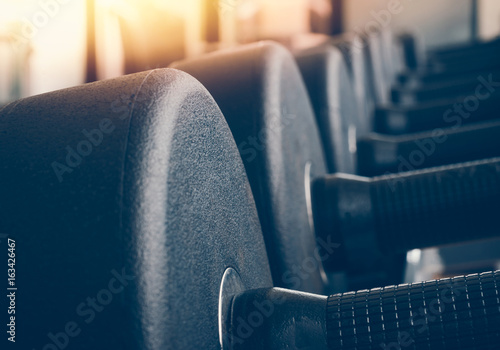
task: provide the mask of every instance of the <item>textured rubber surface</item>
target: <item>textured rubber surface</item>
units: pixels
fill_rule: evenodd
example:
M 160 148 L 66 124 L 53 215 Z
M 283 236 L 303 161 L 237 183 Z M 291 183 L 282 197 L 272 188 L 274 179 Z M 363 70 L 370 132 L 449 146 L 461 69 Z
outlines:
M 169 68 L 131 75 L 20 100 L 0 110 L 0 231 L 17 241 L 17 333 L 16 346 L 20 349 L 56 349 L 48 333 L 57 335 L 63 345 L 65 327 L 76 324 L 81 333 L 76 337 L 69 337 L 68 349 L 220 349 L 218 329 L 218 299 L 221 280 L 226 267 L 237 269 L 246 288 L 272 287 L 265 247 L 252 195 L 234 139 L 217 105 L 203 86 L 187 74 Z M 7 324 L 7 297 L 1 297 L 2 323 Z M 55 161 L 71 170 L 57 176 L 52 167 Z M 7 265 L 7 239 L 0 238 L 2 257 Z M 74 149 L 68 163 L 68 147 Z M 92 144 L 88 142 L 90 133 L 94 135 Z M 86 156 L 77 155 L 73 152 L 83 152 Z
M 194 59 L 176 63 L 173 67 L 186 71 L 204 84 L 219 105 L 230 127 L 240 151 L 254 195 L 270 260 L 275 286 L 323 294 L 325 282 L 321 274 L 321 265 L 315 252 L 317 245 L 316 237 L 311 224 L 308 210 L 307 193 L 310 184 L 305 182 L 309 175 L 311 179 L 323 175 L 327 172 L 321 141 L 315 119 L 300 72 L 292 55 L 283 46 L 270 42 L 263 42 L 217 52 Z M 302 268 L 307 263 L 307 272 Z
M 357 129 L 357 137 L 362 136 L 367 134 L 373 130 L 374 126 L 374 117 L 373 113 L 375 108 L 375 82 L 372 78 L 372 73 L 370 49 L 364 37 L 357 34 L 353 34 L 347 43 L 349 46 L 349 55 L 344 57 L 352 72 L 353 82 L 359 114 L 357 117 L 358 122 Z
M 496 158 L 491 160 L 475 162 L 398 175 L 373 178 L 370 182 L 371 202 L 379 246 L 383 252 L 401 252 L 413 249 L 453 243 L 469 240 L 498 236 L 497 216 L 500 208 L 500 159 Z
M 329 296 L 327 304 L 327 333 L 329 348 L 333 350 L 349 350 L 402 349 L 416 350 L 498 349 L 500 341 L 500 304 L 498 288 L 500 284 L 500 271 L 460 277 L 374 289 Z
M 355 174 L 356 160 L 355 156 L 356 128 L 360 124 L 357 119 L 359 115 L 355 92 L 353 88 L 348 69 L 341 51 L 332 45 L 322 45 L 318 47 L 293 53 L 302 73 L 317 120 L 325 151 L 326 159 L 330 173 L 339 172 Z

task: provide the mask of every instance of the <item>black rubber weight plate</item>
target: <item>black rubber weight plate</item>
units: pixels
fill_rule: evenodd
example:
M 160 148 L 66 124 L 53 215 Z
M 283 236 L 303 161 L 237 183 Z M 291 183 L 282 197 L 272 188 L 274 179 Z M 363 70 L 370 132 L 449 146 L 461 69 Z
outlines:
M 231 266 L 238 271 L 246 288 L 272 287 L 266 252 L 251 192 L 238 151 L 226 122 L 212 98 L 196 80 L 182 72 L 166 69 L 142 73 L 56 92 L 18 101 L 0 110 L 0 232 L 16 240 L 17 332 L 16 346 L 21 349 L 54 349 L 58 342 L 74 349 L 218 349 L 218 296 L 221 279 L 226 268 Z M 7 241 L 1 240 L 2 261 L 7 261 Z
M 307 87 L 314 110 L 322 139 L 328 166 L 330 172 L 356 173 L 356 160 L 355 155 L 357 119 L 360 113 L 352 83 L 352 78 L 349 74 L 348 69 L 341 52 L 331 44 L 328 44 L 295 53 L 295 57 Z
M 326 165 L 317 126 L 302 78 L 292 55 L 282 46 L 268 42 L 242 46 L 236 49 L 222 51 L 172 65 L 191 74 L 202 82 L 214 97 L 227 120 L 242 156 L 256 201 L 267 247 L 275 285 L 303 291 L 320 293 L 324 292 L 325 281 L 321 275 L 321 262 L 317 259 L 315 235 L 311 227 L 308 212 L 306 188 L 306 176 L 314 177 L 326 174 Z

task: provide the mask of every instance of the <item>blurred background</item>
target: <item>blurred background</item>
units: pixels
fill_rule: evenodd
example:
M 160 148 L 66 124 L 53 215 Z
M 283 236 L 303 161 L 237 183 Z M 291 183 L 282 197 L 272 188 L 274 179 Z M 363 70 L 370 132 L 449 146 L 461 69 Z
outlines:
M 0 105 L 16 99 L 93 81 L 158 67 L 166 67 L 173 61 L 202 54 L 216 49 L 263 39 L 272 39 L 287 43 L 298 34 L 314 32 L 334 35 L 352 31 L 362 33 L 378 26 L 388 26 L 406 28 L 419 33 L 428 47 L 495 37 L 500 31 L 500 2 L 496 0 L 180 0 L 0 0 Z

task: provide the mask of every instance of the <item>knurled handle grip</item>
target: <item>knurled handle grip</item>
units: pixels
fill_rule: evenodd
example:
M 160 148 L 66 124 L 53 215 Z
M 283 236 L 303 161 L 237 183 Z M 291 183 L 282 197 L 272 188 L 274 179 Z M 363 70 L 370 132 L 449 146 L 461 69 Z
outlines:
M 417 172 L 373 178 L 370 183 L 370 193 L 375 230 L 380 249 L 385 252 L 403 252 L 414 249 L 498 236 L 500 231 L 498 214 L 500 214 L 500 159 L 489 160 L 431 169 Z
M 499 296 L 500 272 L 496 271 L 462 277 L 395 286 L 328 296 L 326 315 L 328 346 L 333 350 L 407 349 L 411 350 L 474 349 L 498 349 L 500 345 L 500 303 Z

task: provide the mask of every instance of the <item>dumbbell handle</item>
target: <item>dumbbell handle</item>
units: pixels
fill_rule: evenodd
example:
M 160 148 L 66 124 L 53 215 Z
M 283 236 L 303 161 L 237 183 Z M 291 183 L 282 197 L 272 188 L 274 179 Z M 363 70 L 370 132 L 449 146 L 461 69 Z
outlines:
M 500 339 L 500 308 L 498 287 L 500 272 L 493 272 L 462 277 L 395 286 L 352 293 L 340 294 L 328 297 L 327 306 L 327 331 L 329 349 L 399 349 L 403 348 L 414 349 L 487 349 L 497 345 Z
M 408 105 L 429 103 L 435 101 L 450 99 L 456 99 L 457 102 L 462 101 L 469 96 L 475 96 L 474 94 L 478 87 L 483 87 L 478 79 L 478 75 L 472 78 L 463 77 L 462 79 L 451 79 L 448 81 L 444 81 L 433 84 L 427 84 L 412 86 L 396 86 L 392 87 L 391 92 L 392 101 L 403 106 Z M 492 77 L 495 82 L 498 78 L 500 72 L 496 71 L 488 76 Z M 483 94 L 488 92 L 485 86 Z M 483 76 L 482 81 L 486 80 Z
M 455 129 L 438 129 L 430 132 L 400 136 L 388 136 L 376 134 L 366 136 L 359 139 L 357 145 L 358 169 L 359 174 L 365 176 L 375 176 L 390 173 L 394 173 L 443 165 L 496 157 L 500 156 L 500 121 L 473 124 Z
M 439 57 L 433 54 L 428 62 L 424 62 L 424 65 L 416 68 L 404 71 L 398 74 L 397 79 L 399 83 L 404 84 L 410 81 L 432 81 L 435 76 L 439 78 L 445 76 L 450 77 L 479 70 L 492 69 L 496 68 L 498 64 L 490 58 L 498 52 L 498 47 L 487 48 L 471 50 L 466 53 L 462 52 L 448 55 Z
M 350 264 L 359 264 L 367 261 L 367 254 L 378 248 L 382 254 L 406 252 L 413 249 L 443 245 L 500 236 L 498 217 L 500 205 L 500 158 L 493 159 L 372 178 L 365 178 L 339 174 L 327 176 L 316 180 L 313 185 L 315 223 L 317 233 L 325 239 L 343 244 Z M 344 267 L 335 262 L 337 268 Z
M 231 336 L 225 349 L 329 349 L 333 350 L 386 349 L 440 350 L 445 349 L 496 349 L 500 341 L 500 302 L 499 297 L 500 271 L 460 277 L 339 294 L 326 297 L 275 288 L 250 291 L 245 292 L 234 297 L 227 324 Z
M 497 91 L 487 99 L 481 102 L 477 108 L 469 112 L 464 105 L 464 99 L 458 100 L 459 99 L 440 101 L 435 103 L 419 104 L 415 106 L 385 106 L 376 108 L 374 118 L 374 132 L 383 134 L 394 135 L 401 135 L 420 132 L 431 131 L 438 128 L 460 127 L 464 125 L 498 119 L 497 111 L 500 100 L 500 92 Z

